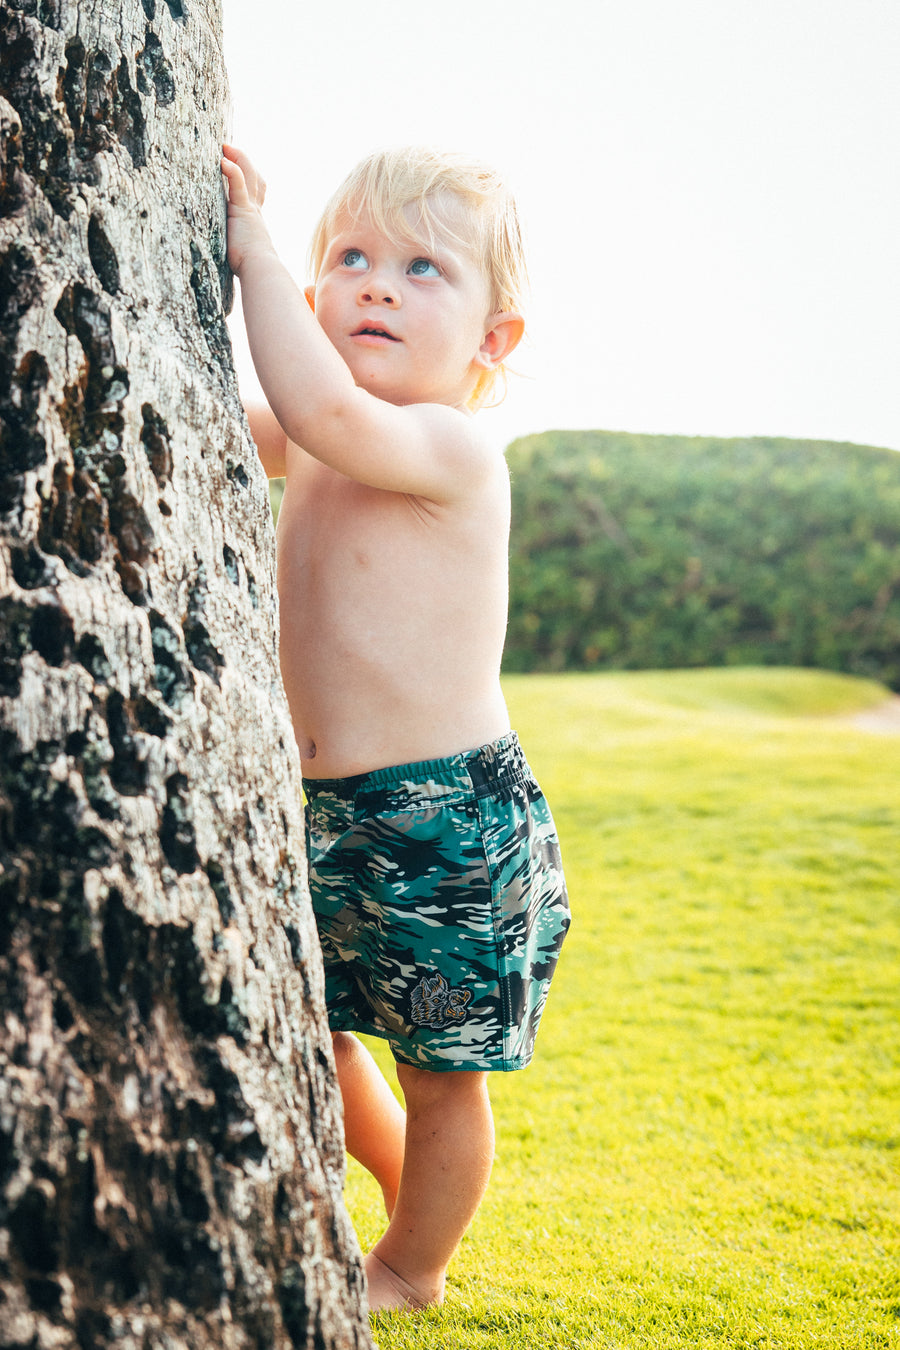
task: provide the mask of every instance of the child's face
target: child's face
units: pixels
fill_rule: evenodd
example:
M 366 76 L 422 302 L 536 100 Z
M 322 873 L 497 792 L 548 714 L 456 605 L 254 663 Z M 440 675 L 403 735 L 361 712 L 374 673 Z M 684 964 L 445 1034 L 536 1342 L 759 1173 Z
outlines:
M 413 238 L 399 243 L 380 232 L 365 215 L 360 221 L 339 220 L 336 234 L 330 240 L 315 287 L 315 311 L 320 324 L 349 367 L 357 384 L 376 396 L 399 405 L 430 401 L 463 408 L 484 366 L 479 356 L 489 327 L 491 297 L 487 281 L 477 263 L 448 234 L 439 231 L 433 244 Z M 445 216 L 458 209 L 449 203 Z

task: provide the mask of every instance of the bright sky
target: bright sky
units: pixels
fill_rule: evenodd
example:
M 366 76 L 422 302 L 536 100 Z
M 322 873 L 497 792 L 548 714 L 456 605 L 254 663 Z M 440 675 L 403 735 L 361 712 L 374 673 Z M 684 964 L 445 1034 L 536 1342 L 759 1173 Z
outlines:
M 353 165 L 372 149 L 414 142 L 470 150 L 511 174 L 528 235 L 532 287 L 527 345 L 512 360 L 518 372 L 504 406 L 478 415 L 498 441 L 551 428 L 598 428 L 679 434 L 791 436 L 900 447 L 900 9 L 899 0 L 458 0 L 445 4 L 416 0 L 222 0 L 233 109 L 232 138 L 255 160 L 269 184 L 266 214 L 276 245 L 299 282 L 306 283 L 306 245 L 323 203 Z M 242 386 L 250 388 L 249 363 L 234 318 L 232 325 Z

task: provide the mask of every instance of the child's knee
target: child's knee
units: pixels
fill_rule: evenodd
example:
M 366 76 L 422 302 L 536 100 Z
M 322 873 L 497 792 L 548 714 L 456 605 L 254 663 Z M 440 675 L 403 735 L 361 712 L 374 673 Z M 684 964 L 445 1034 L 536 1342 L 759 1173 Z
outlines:
M 332 1036 L 332 1046 L 336 1064 L 346 1063 L 358 1054 L 360 1047 L 360 1043 L 352 1033 L 344 1031 L 333 1031 Z

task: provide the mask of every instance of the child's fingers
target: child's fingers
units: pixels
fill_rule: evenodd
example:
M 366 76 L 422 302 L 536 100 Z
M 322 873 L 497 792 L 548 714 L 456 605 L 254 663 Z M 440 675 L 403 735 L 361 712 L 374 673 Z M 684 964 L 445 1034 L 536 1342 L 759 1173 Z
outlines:
M 221 163 L 221 170 L 228 184 L 228 198 L 231 205 L 241 208 L 252 205 L 244 174 L 239 165 L 223 156 Z
M 266 191 L 266 184 L 262 177 L 255 169 L 248 156 L 241 151 L 229 145 L 223 145 L 223 170 L 231 183 L 232 177 L 229 171 L 224 167 L 226 162 L 235 167 L 240 171 L 249 197 L 249 201 L 259 206 L 263 204 Z

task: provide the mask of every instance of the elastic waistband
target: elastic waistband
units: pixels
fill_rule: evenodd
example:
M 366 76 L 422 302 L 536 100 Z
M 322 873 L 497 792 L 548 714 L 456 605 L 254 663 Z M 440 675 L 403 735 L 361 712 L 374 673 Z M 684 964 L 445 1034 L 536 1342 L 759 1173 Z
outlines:
M 473 750 L 444 758 L 388 767 L 341 779 L 304 779 L 303 785 L 311 809 L 334 809 L 364 817 L 388 810 L 402 810 L 425 805 L 451 805 L 491 794 L 504 787 L 523 781 L 530 776 L 530 770 L 515 732 L 511 731 L 496 741 Z

